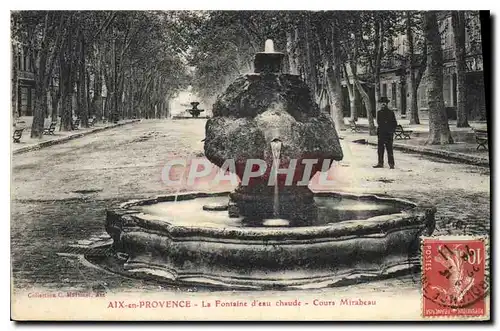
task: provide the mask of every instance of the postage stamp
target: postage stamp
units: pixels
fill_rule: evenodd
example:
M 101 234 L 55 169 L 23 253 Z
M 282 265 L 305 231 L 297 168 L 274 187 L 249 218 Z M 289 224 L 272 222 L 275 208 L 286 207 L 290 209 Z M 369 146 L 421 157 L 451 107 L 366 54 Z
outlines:
M 445 236 L 447 237 L 422 238 L 422 317 L 427 318 L 438 317 L 461 318 L 483 318 L 488 316 L 487 299 L 489 287 L 488 258 L 488 242 L 486 238 L 469 236 Z

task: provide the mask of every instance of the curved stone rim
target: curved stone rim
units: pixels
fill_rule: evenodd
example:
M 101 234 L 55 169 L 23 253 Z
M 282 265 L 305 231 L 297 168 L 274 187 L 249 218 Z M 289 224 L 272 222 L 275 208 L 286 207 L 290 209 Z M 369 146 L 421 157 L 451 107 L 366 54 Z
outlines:
M 345 197 L 367 200 L 400 202 L 409 207 L 400 212 L 354 221 L 344 221 L 318 226 L 289 228 L 285 227 L 276 228 L 232 227 L 219 228 L 199 227 L 194 223 L 188 226 L 174 225 L 162 219 L 147 219 L 137 207 L 155 203 L 218 196 L 229 196 L 229 192 L 212 193 L 186 193 L 125 202 L 116 209 L 107 211 L 106 229 L 113 239 L 113 250 L 128 254 L 123 270 L 128 276 L 159 280 L 175 284 L 234 289 L 301 289 L 348 285 L 360 282 L 385 278 L 410 270 L 417 265 L 410 254 L 418 247 L 418 238 L 434 232 L 436 207 L 432 206 L 423 206 L 404 199 L 369 195 L 334 192 L 316 192 L 315 196 Z
M 229 191 L 212 193 L 192 192 L 175 195 L 174 194 L 158 196 L 154 198 L 141 199 L 128 201 L 120 204 L 118 208 L 107 210 L 107 227 L 112 229 L 118 220 L 120 233 L 123 225 L 128 226 L 138 227 L 149 232 L 158 233 L 174 238 L 186 239 L 190 237 L 202 237 L 233 240 L 279 240 L 283 243 L 283 239 L 294 240 L 329 240 L 362 235 L 384 235 L 393 230 L 408 226 L 423 225 L 421 221 L 429 222 L 429 214 L 433 215 L 436 211 L 436 207 L 429 205 L 420 205 L 405 199 L 379 196 L 372 194 L 359 194 L 339 192 L 314 192 L 314 197 L 345 197 L 363 200 L 376 201 L 391 201 L 401 203 L 409 207 L 398 213 L 377 216 L 364 219 L 356 219 L 317 226 L 290 227 L 236 227 L 232 226 L 224 227 L 212 227 L 176 225 L 164 220 L 143 217 L 143 213 L 136 207 L 158 203 L 188 200 L 218 196 L 229 196 Z

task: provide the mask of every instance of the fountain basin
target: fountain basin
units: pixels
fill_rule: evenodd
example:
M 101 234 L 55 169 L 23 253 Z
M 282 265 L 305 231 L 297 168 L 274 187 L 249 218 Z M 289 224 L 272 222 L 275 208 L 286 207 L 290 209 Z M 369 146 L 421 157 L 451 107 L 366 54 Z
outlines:
M 115 209 L 107 211 L 106 229 L 113 239 L 113 250 L 128 257 L 122 268 L 129 274 L 183 284 L 255 289 L 276 288 L 314 288 L 344 284 L 390 276 L 415 267 L 419 263 L 417 254 L 421 235 L 429 235 L 433 232 L 435 208 L 431 206 L 419 206 L 406 200 L 366 195 L 362 196 L 340 193 L 315 193 L 315 200 L 318 207 L 318 217 L 307 224 L 281 219 L 259 221 L 228 217 L 227 211 L 204 211 L 202 207 L 206 204 L 228 203 L 228 192 L 213 194 L 195 193 L 126 202 Z

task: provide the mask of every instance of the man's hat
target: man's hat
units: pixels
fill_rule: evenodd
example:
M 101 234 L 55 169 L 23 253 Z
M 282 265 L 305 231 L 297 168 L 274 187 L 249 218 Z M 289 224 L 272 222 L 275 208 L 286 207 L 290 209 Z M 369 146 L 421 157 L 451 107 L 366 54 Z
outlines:
M 386 96 L 382 96 L 379 100 L 379 103 L 389 103 L 390 101 Z

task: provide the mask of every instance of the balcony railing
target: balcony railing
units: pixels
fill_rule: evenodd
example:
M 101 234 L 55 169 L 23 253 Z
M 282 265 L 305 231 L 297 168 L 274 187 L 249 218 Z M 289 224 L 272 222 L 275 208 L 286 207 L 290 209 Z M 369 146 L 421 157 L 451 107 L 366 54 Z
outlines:
M 404 63 L 403 59 L 397 58 L 391 58 L 387 59 L 384 59 L 381 63 L 381 68 L 387 70 L 391 69 L 395 69 L 399 68 L 404 65 Z
M 32 80 L 35 78 L 34 75 L 34 73 L 29 71 L 18 71 L 18 73 L 17 74 L 19 79 Z
M 453 48 L 445 48 L 447 49 L 443 49 L 443 59 L 446 61 L 453 60 L 455 59 L 455 55 L 454 50 Z

